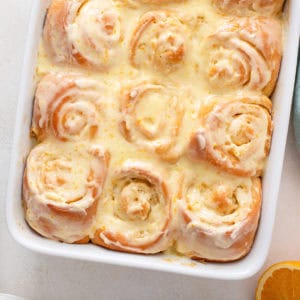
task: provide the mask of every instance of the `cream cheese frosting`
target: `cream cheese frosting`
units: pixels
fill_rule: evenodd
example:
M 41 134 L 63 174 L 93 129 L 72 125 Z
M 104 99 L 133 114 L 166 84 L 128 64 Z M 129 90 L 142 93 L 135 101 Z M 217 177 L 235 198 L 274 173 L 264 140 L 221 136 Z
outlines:
M 175 244 L 178 252 L 197 259 L 228 261 L 239 259 L 250 250 L 260 216 L 261 194 L 260 183 L 269 149 L 272 130 L 272 103 L 267 97 L 273 92 L 278 74 L 282 51 L 281 42 L 281 21 L 276 15 L 283 1 L 271 1 L 268 7 L 261 6 L 262 1 L 257 0 L 253 6 L 244 1 L 189 0 L 185 1 L 127 0 L 53 0 L 49 8 L 38 56 L 37 73 L 38 86 L 36 91 L 32 127 L 32 133 L 39 143 L 28 157 L 24 180 L 24 201 L 27 221 L 37 232 L 46 237 L 71 243 L 83 240 L 114 250 L 149 254 L 164 251 Z M 71 214 L 78 211 L 82 217 L 83 224 Z M 238 6 L 238 16 L 228 7 L 233 4 Z M 266 10 L 271 17 L 262 16 Z

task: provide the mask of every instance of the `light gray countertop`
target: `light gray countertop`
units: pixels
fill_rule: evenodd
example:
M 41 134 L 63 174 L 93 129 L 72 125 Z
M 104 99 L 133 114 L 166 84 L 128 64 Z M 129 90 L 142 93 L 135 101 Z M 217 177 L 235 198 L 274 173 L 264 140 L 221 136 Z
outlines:
M 0 261 L 0 293 L 11 293 L 30 299 L 75 299 L 167 299 L 248 300 L 253 298 L 258 275 L 248 280 L 242 281 L 225 281 L 205 280 L 177 275 L 90 263 L 49 257 L 31 252 L 18 245 L 10 236 L 7 229 L 5 218 L 5 196 L 17 101 L 17 97 L 28 22 L 31 2 L 40 0 L 1 0 L 0 21 L 0 89 L 1 93 L 0 110 L 1 119 L 0 128 Z M 300 259 L 300 163 L 300 156 L 296 152 L 295 143 L 292 130 L 290 130 L 288 140 L 280 193 L 279 203 L 271 248 L 265 268 L 274 262 L 285 260 Z

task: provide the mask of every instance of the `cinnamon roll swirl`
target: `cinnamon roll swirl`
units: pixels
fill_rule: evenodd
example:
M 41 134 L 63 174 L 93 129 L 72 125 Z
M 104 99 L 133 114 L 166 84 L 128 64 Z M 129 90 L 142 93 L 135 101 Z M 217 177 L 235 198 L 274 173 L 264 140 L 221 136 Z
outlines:
M 39 84 L 36 92 L 32 128 L 32 132 L 39 140 L 43 140 L 49 136 L 53 136 L 62 141 L 75 141 L 83 139 L 93 139 L 95 136 L 101 123 L 100 117 L 104 118 L 105 112 L 105 108 L 109 102 L 107 97 L 106 89 L 98 82 L 81 76 L 68 74 L 49 74 L 44 77 Z
M 114 173 L 104 196 L 99 205 L 99 221 L 100 223 L 92 241 L 96 244 L 115 250 L 128 252 L 149 254 L 150 253 L 156 253 L 167 249 L 171 241 L 169 227 L 171 218 L 170 205 L 171 198 L 170 190 L 165 180 L 165 175 L 156 168 L 150 164 L 138 161 L 126 161 L 123 166 Z
M 151 11 L 144 14 L 140 19 L 131 39 L 130 48 L 130 61 L 132 65 L 138 68 L 143 67 L 154 69 L 164 72 L 170 72 L 176 70 L 183 61 L 185 57 L 186 47 L 184 28 L 182 24 L 174 14 L 168 11 Z
M 180 91 L 175 88 L 154 83 L 140 83 L 142 84 L 133 85 L 125 88 L 121 96 L 121 108 L 122 120 L 120 124 L 121 133 L 127 141 L 134 143 L 142 148 L 154 152 L 163 159 L 172 162 L 177 161 L 184 151 L 185 146 L 184 141 L 181 137 L 183 130 L 183 120 L 185 111 L 183 97 L 187 102 L 187 98 L 184 92 Z
M 204 44 L 203 51 L 204 63 L 206 75 L 210 85 L 216 90 L 226 90 L 227 94 L 230 90 L 235 90 L 243 88 L 253 91 L 261 91 L 268 96 L 272 93 L 278 76 L 282 53 L 281 29 L 280 24 L 277 20 L 270 18 L 258 17 L 256 18 L 233 18 L 228 20 L 219 27 L 215 34 L 208 37 Z
M 269 152 L 272 130 L 271 110 L 272 106 L 271 101 L 265 96 L 252 97 L 234 98 L 224 102 L 211 101 L 211 105 L 202 108 L 200 115 L 200 128 L 193 134 L 188 151 L 188 157 L 194 160 L 206 160 L 226 171 L 233 174 L 241 176 L 260 176 L 263 170 L 265 164 L 265 160 Z
M 82 147 L 71 145 L 65 145 L 61 148 L 58 144 L 48 143 L 42 143 L 35 147 L 31 152 L 27 160 L 23 183 L 23 197 L 27 222 L 36 231 L 44 237 L 69 243 L 74 243 L 76 242 L 85 243 L 89 241 L 90 230 L 94 220 L 99 199 L 106 176 L 109 160 L 109 154 L 99 146 L 92 146 L 87 149 Z
M 275 15 L 279 13 L 282 9 L 283 4 L 285 0 L 212 0 L 213 4 L 221 11 L 225 13 L 230 13 L 240 15 L 244 15 L 252 12 L 256 14 L 258 13 L 262 15 Z
M 180 227 L 177 243 L 177 251 L 192 258 L 197 259 L 211 261 L 232 261 L 240 259 L 250 251 L 257 227 L 260 214 L 261 200 L 261 182 L 258 178 L 230 181 L 227 177 L 219 181 L 207 182 L 196 177 L 186 187 L 183 199 L 179 201 L 178 207 Z
M 111 65 L 116 55 L 118 45 L 121 38 L 121 28 L 119 15 L 111 0 L 104 0 L 100 1 L 90 0 L 53 0 L 48 10 L 44 31 L 44 41 L 46 49 L 55 62 L 60 63 L 78 64 L 84 66 L 92 66 L 100 69 L 104 69 Z

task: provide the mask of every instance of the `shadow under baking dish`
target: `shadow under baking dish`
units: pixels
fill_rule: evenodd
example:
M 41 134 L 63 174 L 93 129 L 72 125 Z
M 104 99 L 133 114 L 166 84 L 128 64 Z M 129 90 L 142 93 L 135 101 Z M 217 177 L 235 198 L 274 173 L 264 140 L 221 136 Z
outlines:
M 272 231 L 275 217 L 280 180 L 284 156 L 293 91 L 299 38 L 300 2 L 296 0 L 291 0 L 286 7 L 286 12 L 289 22 L 285 42 L 285 50 L 278 82 L 276 90 L 272 98 L 274 106 L 274 131 L 269 159 L 263 181 L 263 203 L 260 223 L 252 250 L 246 257 L 236 262 L 226 263 L 204 263 L 195 262 L 187 258 L 164 253 L 150 256 L 121 253 L 108 250 L 90 244 L 86 245 L 72 245 L 60 243 L 43 238 L 32 231 L 25 221 L 22 205 L 21 194 L 22 178 L 25 160 L 32 146 L 29 134 L 35 84 L 34 78 L 38 46 L 42 30 L 44 18 L 49 1 L 34 1 L 33 4 L 28 35 L 28 41 L 26 49 L 18 104 L 8 189 L 6 211 L 9 230 L 16 241 L 27 248 L 45 254 L 89 261 L 176 273 L 208 278 L 232 280 L 243 279 L 250 277 L 260 270 L 266 259 L 271 241 Z

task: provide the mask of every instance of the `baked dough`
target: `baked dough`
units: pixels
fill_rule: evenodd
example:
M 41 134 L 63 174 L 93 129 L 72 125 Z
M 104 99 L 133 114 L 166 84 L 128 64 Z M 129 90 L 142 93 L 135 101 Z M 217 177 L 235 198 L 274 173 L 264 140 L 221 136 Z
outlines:
M 256 231 L 260 214 L 261 202 L 261 183 L 259 178 L 250 178 L 235 181 L 225 177 L 220 181 L 205 182 L 205 179 L 195 177 L 190 182 L 186 182 L 183 199 L 179 201 L 179 236 L 177 240 L 177 251 L 195 259 L 214 261 L 233 261 L 241 258 L 248 253 L 253 243 L 253 239 Z
M 77 64 L 83 66 L 104 69 L 109 67 L 113 63 L 113 59 L 117 52 L 117 48 L 121 39 L 121 24 L 120 17 L 111 0 L 104 0 L 100 1 L 90 0 L 53 0 L 48 10 L 44 31 L 44 40 L 46 48 L 50 56 L 58 63 L 62 63 Z
M 215 33 L 207 37 L 202 50 L 206 75 L 211 87 L 218 92 L 227 92 L 243 89 L 250 91 L 262 92 L 267 96 L 272 93 L 277 80 L 280 64 L 282 52 L 281 29 L 280 24 L 276 19 L 261 17 L 252 17 L 238 18 L 234 17 L 227 20 L 219 26 Z
M 137 83 L 124 88 L 121 95 L 120 104 L 122 116 L 122 120 L 120 124 L 120 129 L 124 138 L 130 142 L 134 143 L 143 149 L 154 152 L 163 159 L 170 162 L 176 162 L 183 153 L 185 144 L 179 141 L 183 133 L 185 109 L 185 103 L 180 99 L 184 98 L 188 102 L 188 94 L 178 90 L 175 86 L 166 86 L 159 84 L 149 82 Z
M 186 45 L 184 27 L 176 15 L 176 14 L 169 11 L 150 11 L 141 17 L 131 39 L 130 46 L 130 61 L 132 65 L 140 68 L 143 67 L 153 68 L 161 72 L 171 72 L 178 68 L 179 68 L 185 57 Z
M 51 143 L 41 143 L 32 150 L 27 160 L 23 183 L 23 196 L 26 218 L 31 227 L 44 237 L 69 243 L 79 242 L 81 243 L 88 242 L 90 229 L 95 219 L 99 199 L 102 193 L 102 188 L 105 181 L 109 162 L 109 153 L 104 150 L 101 146 L 94 145 L 89 147 L 74 147 L 74 145 L 65 143 L 63 145 Z
M 93 243 L 98 244 L 110 249 L 138 253 L 156 253 L 167 249 L 172 241 L 169 228 L 171 220 L 171 190 L 168 186 L 166 179 L 166 174 L 149 164 L 141 161 L 127 161 L 119 169 L 115 170 L 106 192 L 101 201 L 99 209 L 99 227 L 96 231 L 93 239 Z
M 201 260 L 224 262 L 240 259 L 250 251 L 258 224 L 262 199 L 261 192 L 261 180 L 270 148 L 273 125 L 271 96 L 277 80 L 282 54 L 282 19 L 280 15 L 283 0 L 236 0 L 52 0 L 46 17 L 42 41 L 40 45 L 36 75 L 37 80 L 31 132 L 37 143 L 29 154 L 24 175 L 23 198 L 26 219 L 31 228 L 46 238 L 71 243 L 91 243 L 111 250 L 144 254 L 152 254 L 171 249 L 182 255 Z
M 62 141 L 68 141 L 91 140 L 95 138 L 98 130 L 101 130 L 101 123 L 107 120 L 108 108 L 112 101 L 105 86 L 94 80 L 75 74 L 49 74 L 43 78 L 39 84 L 36 92 L 32 128 L 32 133 L 41 141 L 46 139 L 52 136 Z
M 200 161 L 208 161 L 227 172 L 240 176 L 261 176 L 265 164 L 265 160 L 269 152 L 272 130 L 271 110 L 272 104 L 270 100 L 265 96 L 251 97 L 231 97 L 210 99 L 208 106 L 202 108 L 199 115 L 200 126 L 192 136 L 188 152 L 188 156 L 193 160 Z

